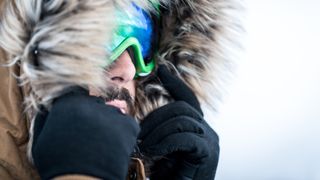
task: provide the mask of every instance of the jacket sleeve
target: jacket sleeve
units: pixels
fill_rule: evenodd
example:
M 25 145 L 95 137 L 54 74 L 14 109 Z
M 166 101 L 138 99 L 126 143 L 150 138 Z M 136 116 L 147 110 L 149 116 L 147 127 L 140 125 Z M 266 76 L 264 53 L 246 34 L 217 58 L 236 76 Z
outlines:
M 32 150 L 35 165 L 42 179 L 48 179 L 69 174 L 78 174 L 91 176 L 106 179 L 125 179 L 127 174 L 130 156 L 134 148 L 139 130 L 137 122 L 132 118 L 121 113 L 119 109 L 105 104 L 102 98 L 94 97 L 84 93 L 72 92 L 55 100 L 52 107 L 49 112 L 45 112 L 39 113 L 35 121 L 34 138 L 34 142 Z

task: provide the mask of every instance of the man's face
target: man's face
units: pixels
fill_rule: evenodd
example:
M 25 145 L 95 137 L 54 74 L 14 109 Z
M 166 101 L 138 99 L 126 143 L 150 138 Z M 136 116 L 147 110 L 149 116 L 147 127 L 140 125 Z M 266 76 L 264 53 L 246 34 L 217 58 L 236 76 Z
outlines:
M 136 70 L 128 52 L 124 51 L 119 57 L 119 58 L 112 63 L 106 71 L 106 83 L 111 84 L 110 88 L 106 90 L 105 94 L 106 98 L 106 104 L 114 106 L 120 109 L 121 112 L 125 114 L 133 114 L 133 103 L 135 96 L 135 83 L 134 79 L 136 72 Z M 91 95 L 99 96 L 99 93 L 91 89 L 90 92 Z

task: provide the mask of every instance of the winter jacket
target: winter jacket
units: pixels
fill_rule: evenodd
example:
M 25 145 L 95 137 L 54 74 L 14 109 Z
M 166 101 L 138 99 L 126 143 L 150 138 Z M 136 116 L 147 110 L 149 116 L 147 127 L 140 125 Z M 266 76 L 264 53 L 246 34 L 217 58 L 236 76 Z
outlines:
M 0 80 L 1 84 L 0 89 L 0 147 L 0 179 L 6 180 L 17 179 L 26 179 L 24 180 L 38 179 L 37 174 L 31 164 L 28 160 L 26 155 L 28 139 L 28 130 L 30 126 L 30 121 L 26 117 L 23 112 L 22 101 L 23 95 L 21 87 L 18 87 L 18 83 L 16 78 L 12 76 L 12 73 L 19 74 L 21 70 L 16 66 L 8 68 L 0 67 Z M 3 63 L 4 61 L 4 53 L 0 49 L 0 62 Z

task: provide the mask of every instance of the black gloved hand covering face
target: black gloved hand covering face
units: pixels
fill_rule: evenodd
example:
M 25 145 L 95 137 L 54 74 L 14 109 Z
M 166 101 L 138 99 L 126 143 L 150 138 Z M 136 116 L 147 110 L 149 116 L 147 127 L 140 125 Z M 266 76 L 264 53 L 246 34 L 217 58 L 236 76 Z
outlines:
M 158 72 L 159 77 L 164 86 L 177 101 L 166 105 L 153 111 L 145 118 L 141 124 L 141 132 L 139 136 L 140 143 L 139 144 L 140 149 L 147 157 L 162 157 L 151 169 L 151 180 L 158 179 L 194 179 L 198 180 L 209 179 L 214 179 L 218 161 L 219 153 L 219 142 L 217 134 L 210 127 L 205 121 L 203 117 L 199 102 L 191 90 L 179 79 L 171 74 L 164 66 L 160 66 Z
M 133 150 L 139 130 L 139 126 L 134 119 L 121 113 L 119 109 L 106 105 L 103 99 L 97 97 L 89 96 L 87 91 L 81 89 L 77 89 L 55 100 L 50 111 L 39 113 L 35 121 L 34 134 L 34 139 L 32 153 L 35 165 L 42 179 L 49 179 L 60 175 L 77 174 L 87 175 L 104 179 L 125 179 L 127 173 L 130 156 Z

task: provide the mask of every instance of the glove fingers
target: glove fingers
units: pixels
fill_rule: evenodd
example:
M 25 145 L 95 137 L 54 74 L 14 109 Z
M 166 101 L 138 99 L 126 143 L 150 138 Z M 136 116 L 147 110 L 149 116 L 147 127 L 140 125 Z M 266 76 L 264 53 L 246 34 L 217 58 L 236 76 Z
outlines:
M 172 134 L 184 132 L 188 132 L 198 134 L 204 134 L 201 123 L 187 116 L 179 116 L 168 120 L 160 125 L 152 131 L 146 137 L 141 143 L 142 145 L 146 147 L 155 144 L 159 143 L 162 139 Z
M 160 79 L 163 85 L 169 92 L 173 98 L 177 101 L 184 101 L 186 102 L 193 107 L 203 115 L 203 113 L 201 109 L 200 104 L 197 98 L 191 89 L 180 79 L 176 76 L 173 75 L 164 65 L 160 65 L 158 69 L 158 76 Z
M 146 146 L 141 146 L 141 151 L 148 155 L 153 156 L 163 156 L 168 155 L 172 153 L 177 152 L 181 153 L 186 161 L 190 163 L 195 164 L 199 163 L 209 155 L 209 148 L 208 144 L 204 138 L 202 137 L 193 133 L 190 133 L 186 132 L 184 133 L 179 133 L 171 135 L 165 138 L 160 142 L 159 143 L 152 146 L 144 147 Z
M 138 137 L 143 139 L 146 136 L 152 131 L 163 123 L 175 117 L 181 116 L 182 115 L 190 117 L 194 119 L 195 121 L 202 122 L 203 120 L 200 114 L 192 107 L 185 102 L 181 101 L 176 101 L 178 102 L 171 103 L 160 108 L 152 112 L 144 119 L 140 125 L 141 127 L 140 137 Z

